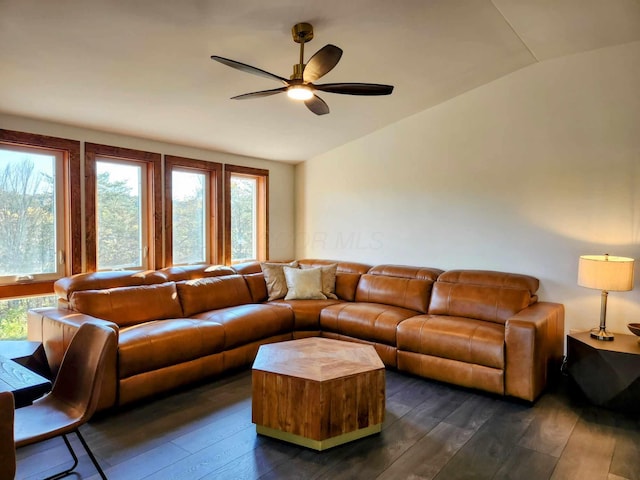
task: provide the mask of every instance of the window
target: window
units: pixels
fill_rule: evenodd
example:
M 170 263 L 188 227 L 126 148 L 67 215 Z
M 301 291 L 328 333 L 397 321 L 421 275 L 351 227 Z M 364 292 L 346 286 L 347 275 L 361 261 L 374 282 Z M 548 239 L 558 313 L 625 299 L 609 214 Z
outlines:
M 219 237 L 221 232 L 220 197 L 222 164 L 165 155 L 165 197 L 166 201 L 165 224 L 165 265 L 179 265 L 205 263 L 217 264 L 222 261 L 221 254 L 222 244 Z
M 147 219 L 143 212 L 148 211 L 146 185 L 142 180 L 146 175 L 146 165 L 142 163 L 117 161 L 98 157 L 96 161 L 96 214 L 97 270 L 140 269 L 147 266 L 148 244 L 148 230 Z
M 225 165 L 225 263 L 232 264 L 250 260 L 267 260 L 268 254 L 268 170 L 250 168 Z
M 85 147 L 86 192 L 85 205 L 87 222 L 86 227 L 86 270 L 148 269 L 159 268 L 162 264 L 160 158 L 160 154 L 87 143 Z
M 81 267 L 79 192 L 79 142 L 52 137 L 0 130 L 0 298 L 4 298 L 52 292 L 52 283 L 55 279 L 80 271 Z

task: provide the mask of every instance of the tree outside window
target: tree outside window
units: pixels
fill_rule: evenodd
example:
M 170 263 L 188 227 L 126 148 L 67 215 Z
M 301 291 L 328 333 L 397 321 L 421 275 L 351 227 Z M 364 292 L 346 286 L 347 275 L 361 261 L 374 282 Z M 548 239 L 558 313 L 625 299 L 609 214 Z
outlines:
M 262 261 L 268 259 L 268 170 L 225 165 L 225 259 L 227 264 L 233 264 L 251 260 L 257 260 Z

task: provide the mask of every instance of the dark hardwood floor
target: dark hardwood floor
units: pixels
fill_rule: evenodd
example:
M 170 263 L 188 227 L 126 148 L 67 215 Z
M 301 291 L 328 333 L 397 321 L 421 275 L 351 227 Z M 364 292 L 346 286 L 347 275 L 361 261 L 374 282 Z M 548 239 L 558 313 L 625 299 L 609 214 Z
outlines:
M 563 377 L 532 406 L 519 402 L 437 383 L 387 370 L 386 417 L 382 433 L 322 452 L 317 452 L 256 435 L 251 419 L 251 376 L 248 370 L 94 419 L 81 430 L 110 479 L 363 479 L 513 479 L 640 480 L 640 416 L 613 412 L 588 405 L 567 377 Z M 71 463 L 61 438 L 18 450 L 18 479 L 42 478 Z M 87 456 L 82 454 L 75 478 L 99 478 Z M 72 441 L 78 452 L 83 452 L 75 436 Z

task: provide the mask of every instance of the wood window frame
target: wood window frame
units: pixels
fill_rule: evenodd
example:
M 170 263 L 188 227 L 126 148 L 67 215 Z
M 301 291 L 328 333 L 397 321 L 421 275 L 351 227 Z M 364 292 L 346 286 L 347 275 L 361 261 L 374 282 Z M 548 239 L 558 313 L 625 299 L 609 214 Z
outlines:
M 118 160 L 144 162 L 147 166 L 148 203 L 150 207 L 146 213 L 150 230 L 148 263 L 147 268 L 154 269 L 163 267 L 162 234 L 162 191 L 161 154 L 126 148 L 92 143 L 85 143 L 85 211 L 86 225 L 85 246 L 86 266 L 85 270 L 89 272 L 96 271 L 97 265 L 97 234 L 96 191 L 97 187 L 96 166 L 96 157 L 110 157 Z
M 165 266 L 173 266 L 173 226 L 172 177 L 174 169 L 192 170 L 198 173 L 205 173 L 208 178 L 208 184 L 209 194 L 207 199 L 209 210 L 208 214 L 210 227 L 208 233 L 209 248 L 207 261 L 211 264 L 216 264 L 222 262 L 223 246 L 222 197 L 223 177 L 223 167 L 221 163 L 193 159 L 169 155 L 164 155 L 164 163 L 165 181 L 164 185 L 165 205 L 165 241 Z
M 225 164 L 224 167 L 225 181 L 224 190 L 224 208 L 225 212 L 224 219 L 224 261 L 226 265 L 231 265 L 231 178 L 233 174 L 252 176 L 258 178 L 258 225 L 257 240 L 258 260 L 269 260 L 269 170 Z
M 64 165 L 63 180 L 66 188 L 64 201 L 65 209 L 64 215 L 65 241 L 64 249 L 65 253 L 65 269 L 66 275 L 78 273 L 82 271 L 82 229 L 80 157 L 80 141 L 37 134 L 0 129 L 0 143 L 11 144 L 22 147 L 56 150 L 62 152 Z M 0 286 L 0 298 L 6 298 L 35 295 L 45 295 L 53 293 L 53 280 L 34 282 L 22 284 L 18 283 Z

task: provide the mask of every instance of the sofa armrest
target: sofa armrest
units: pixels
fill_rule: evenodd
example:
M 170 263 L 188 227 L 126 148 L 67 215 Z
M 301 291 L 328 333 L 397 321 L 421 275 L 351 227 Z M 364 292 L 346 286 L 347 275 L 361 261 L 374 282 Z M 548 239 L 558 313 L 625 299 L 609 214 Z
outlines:
M 547 302 L 538 302 L 526 308 L 507 320 L 505 327 L 506 364 L 505 369 L 505 394 L 533 402 L 546 386 L 549 373 L 560 366 L 563 354 L 564 324 L 564 308 L 562 304 Z
M 115 323 L 63 308 L 47 307 L 28 310 L 27 318 L 28 340 L 42 342 L 53 380 L 57 374 L 64 355 L 73 337 L 81 325 L 85 323 L 91 323 L 100 324 L 112 328 L 119 336 L 119 328 Z M 98 406 L 99 411 L 115 405 L 118 381 L 117 374 L 117 348 L 111 352 L 107 352 L 105 375 Z

